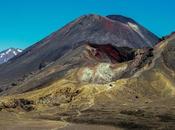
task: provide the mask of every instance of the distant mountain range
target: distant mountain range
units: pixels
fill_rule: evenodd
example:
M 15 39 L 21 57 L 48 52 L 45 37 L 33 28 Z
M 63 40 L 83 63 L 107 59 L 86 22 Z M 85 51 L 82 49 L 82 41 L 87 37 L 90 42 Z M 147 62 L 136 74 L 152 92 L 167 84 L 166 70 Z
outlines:
M 4 63 L 8 61 L 19 54 L 20 53 L 22 52 L 22 49 L 10 48 L 1 52 L 0 53 L 0 64 Z
M 26 49 L 6 63 L 0 65 L 0 111 L 15 112 L 15 114 L 21 113 L 20 117 L 52 120 L 77 123 L 109 125 L 128 130 L 147 130 L 164 129 L 174 130 L 175 126 L 174 122 L 175 116 L 175 51 L 175 33 L 161 39 L 132 19 L 119 15 L 110 15 L 105 17 L 97 15 L 85 15 L 71 22 L 59 30 L 53 33 L 37 43 Z M 7 51 L 2 54 L 10 53 Z M 83 130 L 83 128 L 76 128 Z

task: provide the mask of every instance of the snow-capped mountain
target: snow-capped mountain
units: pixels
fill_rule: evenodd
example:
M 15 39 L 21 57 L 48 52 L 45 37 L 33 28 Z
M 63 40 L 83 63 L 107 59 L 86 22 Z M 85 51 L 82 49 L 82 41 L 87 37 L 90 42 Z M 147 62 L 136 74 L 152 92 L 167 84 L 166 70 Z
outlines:
M 15 56 L 22 52 L 22 49 L 8 48 L 10 49 L 5 50 L 1 52 L 0 53 L 0 64 L 4 63 L 8 61 Z

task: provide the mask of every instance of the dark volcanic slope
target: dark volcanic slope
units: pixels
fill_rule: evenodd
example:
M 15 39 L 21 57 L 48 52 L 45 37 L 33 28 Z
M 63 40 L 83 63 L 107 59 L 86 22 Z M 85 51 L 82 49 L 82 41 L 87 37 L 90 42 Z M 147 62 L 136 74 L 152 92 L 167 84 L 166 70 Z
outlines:
M 115 47 L 110 44 L 98 45 L 93 43 L 85 42 L 80 46 L 70 51 L 60 58 L 53 63 L 45 67 L 42 65 L 40 70 L 32 74 L 31 74 L 24 78 L 22 78 L 22 82 L 20 82 L 21 80 L 16 82 L 18 84 L 12 87 L 14 88 L 4 92 L 7 94 L 22 93 L 43 87 L 47 84 L 49 84 L 56 80 L 60 79 L 67 75 L 67 72 L 71 70 L 83 67 L 93 67 L 100 63 L 110 63 L 114 65 L 113 68 L 114 68 L 115 64 L 119 64 L 124 62 L 131 61 L 135 58 L 135 54 L 136 50 L 126 47 Z M 143 52 L 147 52 L 147 48 L 146 50 L 143 50 Z M 97 78 L 95 82 L 99 81 L 98 80 Z M 104 79 L 103 82 L 107 82 Z
M 32 72 L 34 72 L 47 65 L 55 61 L 68 52 L 73 49 L 80 46 L 84 41 L 88 41 L 92 43 L 101 44 L 107 44 L 109 43 L 115 46 L 123 46 L 133 48 L 139 48 L 147 46 L 151 47 L 160 39 L 153 34 L 145 29 L 134 21 L 128 18 L 121 16 L 113 16 L 103 17 L 95 15 L 87 15 L 82 17 L 70 23 L 61 29 L 55 32 L 49 36 L 32 46 L 27 49 L 17 57 L 12 60 L 6 64 L 0 66 L 0 84 L 1 88 L 5 88 L 13 82 L 15 82 L 28 75 Z
M 134 21 L 133 19 L 121 16 L 122 15 L 108 15 L 110 16 L 106 16 L 109 18 L 116 21 L 119 21 L 123 23 L 127 24 L 141 37 L 148 46 L 152 46 L 154 42 L 154 45 L 156 41 L 157 43 L 157 36 L 156 36 L 151 32 L 146 29 L 141 25 Z M 143 47 L 145 45 L 141 43 L 143 42 L 139 43 L 142 45 L 139 45 Z M 137 40 L 136 42 L 138 42 Z

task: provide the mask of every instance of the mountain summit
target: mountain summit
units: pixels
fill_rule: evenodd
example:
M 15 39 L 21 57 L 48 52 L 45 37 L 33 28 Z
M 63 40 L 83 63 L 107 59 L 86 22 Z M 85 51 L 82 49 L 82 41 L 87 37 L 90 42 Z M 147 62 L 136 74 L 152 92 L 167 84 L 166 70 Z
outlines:
M 53 33 L 47 37 L 30 47 L 25 50 L 18 56 L 13 59 L 8 63 L 0 66 L 0 77 L 2 77 L 0 81 L 0 86 L 5 87 L 9 86 L 9 79 L 11 82 L 15 82 L 19 80 L 29 74 L 35 72 L 44 67 L 56 61 L 64 56 L 64 60 L 69 59 L 65 64 L 71 63 L 70 58 L 75 53 L 75 49 L 77 53 L 77 47 L 80 51 L 80 48 L 87 43 L 98 45 L 97 48 L 102 48 L 99 46 L 109 44 L 113 47 L 108 47 L 110 48 L 121 47 L 136 48 L 149 47 L 153 47 L 159 40 L 159 38 L 135 22 L 131 19 L 121 16 L 113 15 L 105 17 L 97 15 L 85 15 L 68 24 L 61 29 Z M 76 59 L 81 56 L 83 52 L 77 54 L 74 58 Z M 70 57 L 65 57 L 66 54 Z M 72 54 L 69 53 L 73 50 Z M 83 64 L 85 62 L 81 60 Z

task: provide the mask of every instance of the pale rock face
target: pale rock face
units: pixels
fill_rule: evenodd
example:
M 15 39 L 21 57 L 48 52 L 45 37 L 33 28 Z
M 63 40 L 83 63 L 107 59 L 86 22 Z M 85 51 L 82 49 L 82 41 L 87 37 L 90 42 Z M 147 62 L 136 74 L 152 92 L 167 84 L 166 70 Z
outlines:
M 99 64 L 93 68 L 87 68 L 89 67 L 83 68 L 80 69 L 81 73 L 81 74 L 78 75 L 80 82 L 84 82 L 99 83 L 107 83 L 111 82 L 115 79 L 120 77 L 123 73 L 124 72 L 125 72 L 128 67 L 127 63 L 125 66 L 125 64 L 119 67 L 115 67 L 113 68 L 111 64 L 107 63 L 101 63 Z
M 80 80 L 84 82 L 90 82 L 90 81 L 92 78 L 94 71 L 93 73 L 93 69 L 92 71 L 91 69 L 87 67 L 87 69 L 86 67 L 83 71 L 83 74 Z
M 98 65 L 97 68 L 95 75 L 95 77 L 93 78 L 97 78 L 97 83 L 98 82 L 103 83 L 104 82 L 108 82 L 112 81 L 113 78 L 115 74 L 114 75 L 112 68 L 111 70 L 110 64 L 106 63 L 102 63 Z M 95 82 L 96 79 L 94 80 Z

